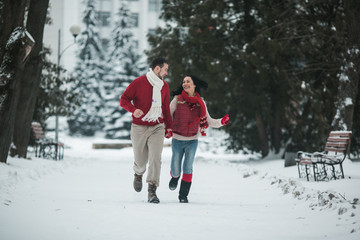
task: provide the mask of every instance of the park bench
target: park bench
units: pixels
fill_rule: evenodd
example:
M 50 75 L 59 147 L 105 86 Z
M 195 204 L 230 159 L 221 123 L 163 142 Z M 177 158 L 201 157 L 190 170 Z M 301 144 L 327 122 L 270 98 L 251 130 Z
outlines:
M 64 144 L 60 142 L 56 142 L 55 140 L 50 138 L 46 138 L 45 135 L 44 131 L 40 123 L 36 122 L 32 122 L 31 127 L 32 131 L 35 142 L 35 156 L 37 157 L 41 157 L 50 159 L 51 158 L 55 160 L 59 160 L 63 159 L 64 151 Z
M 308 182 L 312 175 L 315 181 L 344 178 L 344 172 L 342 164 L 346 157 L 350 145 L 350 141 L 352 133 L 351 131 L 331 131 L 325 145 L 325 148 L 323 152 L 315 152 L 311 153 L 300 151 L 297 152 L 295 159 L 297 166 L 298 170 L 299 178 L 306 177 Z

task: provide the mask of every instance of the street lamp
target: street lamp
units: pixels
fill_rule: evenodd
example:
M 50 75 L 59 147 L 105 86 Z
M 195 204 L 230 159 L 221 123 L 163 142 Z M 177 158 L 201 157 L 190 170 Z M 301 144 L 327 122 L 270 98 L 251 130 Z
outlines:
M 58 65 L 57 72 L 57 77 L 59 80 L 60 76 L 60 60 L 64 52 L 76 43 L 76 38 L 79 34 L 81 30 L 79 26 L 78 25 L 74 25 L 70 27 L 70 31 L 74 38 L 74 42 L 67 46 L 62 52 L 60 51 L 61 41 L 61 29 L 58 30 L 58 50 L 57 67 Z M 56 116 L 55 135 L 55 141 L 58 142 L 58 138 L 59 120 L 56 106 L 55 108 L 56 110 L 55 112 Z

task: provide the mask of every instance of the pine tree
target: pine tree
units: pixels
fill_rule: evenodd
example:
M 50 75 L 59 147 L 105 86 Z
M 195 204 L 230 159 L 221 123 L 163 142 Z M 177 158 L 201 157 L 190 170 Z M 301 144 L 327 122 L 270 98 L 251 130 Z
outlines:
M 78 57 L 77 65 L 74 71 L 74 76 L 77 80 L 77 84 L 73 86 L 74 91 L 80 91 L 84 96 L 84 100 L 81 105 L 68 120 L 70 134 L 79 134 L 87 136 L 92 136 L 104 126 L 102 114 L 104 103 L 104 97 L 105 93 L 103 84 L 102 83 L 105 73 L 105 67 L 103 66 L 104 54 L 102 51 L 101 42 L 99 34 L 95 8 L 94 4 L 94 0 L 87 0 L 83 20 L 85 25 L 85 29 L 79 37 L 79 41 L 80 49 Z
M 336 23 L 342 14 L 341 7 L 337 1 L 329 2 L 319 0 L 309 1 L 282 1 L 278 0 L 264 1 L 237 0 L 223 1 L 210 0 L 200 3 L 175 0 L 164 0 L 162 17 L 168 24 L 164 27 L 158 29 L 156 35 L 148 37 L 153 49 L 147 54 L 151 57 L 160 55 L 172 60 L 168 78 L 173 80 L 170 84 L 170 88 L 174 88 L 182 78 L 184 73 L 191 72 L 209 82 L 209 91 L 204 93 L 209 110 L 220 115 L 229 113 L 232 122 L 224 129 L 230 133 L 230 148 L 237 150 L 244 149 L 261 152 L 264 157 L 272 150 L 276 152 L 285 147 L 293 151 L 300 150 L 318 150 L 331 129 L 331 122 L 335 113 L 334 104 L 338 89 L 337 76 L 343 63 L 339 54 L 342 50 L 342 37 L 336 29 Z M 178 49 L 182 49 L 180 55 Z
M 119 103 L 121 95 L 132 80 L 140 76 L 143 69 L 139 54 L 137 48 L 134 43 L 133 35 L 131 29 L 133 25 L 133 20 L 130 15 L 130 12 L 125 1 L 121 1 L 121 6 L 116 16 L 115 27 L 112 32 L 111 45 L 112 53 L 110 54 L 109 63 L 111 63 L 111 67 L 108 72 L 109 73 L 106 80 L 106 108 L 105 121 L 106 125 L 105 129 L 107 138 L 118 139 L 127 139 L 130 137 L 131 113 L 128 112 L 120 107 Z
M 339 9 L 343 10 L 344 14 L 340 11 L 337 15 L 338 19 L 343 18 L 343 21 L 338 21 L 336 27 L 344 40 L 342 45 L 343 47 L 341 54 L 343 62 L 338 74 L 339 80 L 339 90 L 336 103 L 337 110 L 332 123 L 333 128 L 337 130 L 352 130 L 355 108 L 357 97 L 360 93 L 359 68 L 360 62 L 359 58 L 360 54 L 360 29 L 357 27 L 360 22 L 360 17 L 359 13 L 360 9 L 358 2 L 354 0 L 349 0 L 347 1 L 341 1 Z
M 268 154 L 270 146 L 279 152 L 281 143 L 280 134 L 285 112 L 280 110 L 289 100 L 288 92 L 281 90 L 286 87 L 287 81 L 280 82 L 279 78 L 287 77 L 281 70 L 284 66 L 275 71 L 274 64 L 282 64 L 276 62 L 278 54 L 282 54 L 283 50 L 278 43 L 266 40 L 272 37 L 270 32 L 263 42 L 256 41 L 257 31 L 261 28 L 262 18 L 259 11 L 259 3 L 252 1 L 207 1 L 202 4 L 190 4 L 180 1 L 163 1 L 165 21 L 173 23 L 167 25 L 165 29 L 158 31 L 158 37 L 149 39 L 155 48 L 149 55 L 163 55 L 172 60 L 170 71 L 172 79 L 181 79 L 181 75 L 189 71 L 200 76 L 209 83 L 209 93 L 204 93 L 210 111 L 217 112 L 219 117 L 228 112 L 232 118 L 232 123 L 226 128 L 230 134 L 233 149 L 242 149 L 247 148 L 254 151 L 261 151 L 264 157 Z M 177 49 L 183 49 L 180 57 Z
M 53 63 L 47 58 L 48 51 L 49 50 L 45 49 L 44 54 L 44 64 L 41 77 L 41 81 L 36 103 L 35 111 L 34 113 L 33 120 L 41 123 L 42 126 L 45 126 L 45 121 L 50 117 L 55 115 L 64 116 L 71 116 L 81 104 L 83 97 L 83 93 L 77 89 L 70 89 L 66 86 L 77 84 L 78 79 L 71 77 L 64 77 L 58 78 L 57 72 L 60 71 L 61 72 L 60 76 L 66 75 L 66 70 L 57 65 Z

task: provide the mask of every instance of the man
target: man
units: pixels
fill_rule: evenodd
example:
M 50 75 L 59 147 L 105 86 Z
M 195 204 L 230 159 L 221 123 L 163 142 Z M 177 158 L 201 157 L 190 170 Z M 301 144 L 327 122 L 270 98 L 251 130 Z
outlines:
M 170 138 L 172 135 L 172 119 L 170 113 L 169 105 L 170 101 L 169 86 L 163 79 L 167 75 L 168 67 L 167 61 L 163 58 L 158 58 L 153 60 L 150 66 L 149 72 L 131 82 L 120 98 L 120 106 L 132 113 L 131 137 L 134 154 L 134 182 L 133 184 L 135 191 L 140 192 L 142 188 L 142 177 L 146 170 L 147 163 L 149 163 L 146 182 L 148 183 L 148 201 L 152 203 L 160 203 L 159 199 L 156 194 L 156 190 L 159 185 L 161 162 L 161 156 L 163 147 L 164 137 Z

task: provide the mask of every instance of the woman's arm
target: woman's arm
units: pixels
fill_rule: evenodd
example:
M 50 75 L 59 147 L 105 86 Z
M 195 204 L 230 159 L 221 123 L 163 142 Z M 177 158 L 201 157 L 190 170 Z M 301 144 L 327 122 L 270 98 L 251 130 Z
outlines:
M 219 128 L 224 125 L 221 124 L 221 118 L 219 119 L 213 119 L 210 115 L 207 108 L 205 101 L 204 101 L 206 109 L 206 111 L 207 121 L 210 127 L 217 128 Z

